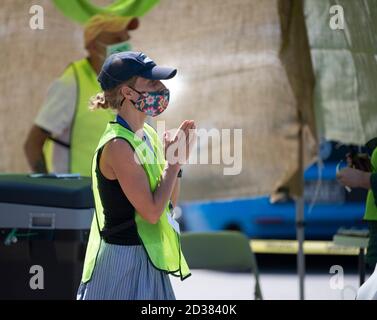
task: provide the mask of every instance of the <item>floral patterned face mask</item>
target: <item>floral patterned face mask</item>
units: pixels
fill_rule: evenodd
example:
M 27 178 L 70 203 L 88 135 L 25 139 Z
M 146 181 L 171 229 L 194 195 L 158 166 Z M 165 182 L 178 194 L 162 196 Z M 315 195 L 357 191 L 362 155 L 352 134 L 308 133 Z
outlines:
M 160 114 L 167 108 L 169 101 L 170 94 L 169 89 L 165 88 L 165 89 L 159 91 L 149 92 L 140 92 L 133 88 L 132 89 L 141 95 L 139 97 L 136 101 L 132 101 L 136 109 L 147 114 L 148 115 L 154 117 Z

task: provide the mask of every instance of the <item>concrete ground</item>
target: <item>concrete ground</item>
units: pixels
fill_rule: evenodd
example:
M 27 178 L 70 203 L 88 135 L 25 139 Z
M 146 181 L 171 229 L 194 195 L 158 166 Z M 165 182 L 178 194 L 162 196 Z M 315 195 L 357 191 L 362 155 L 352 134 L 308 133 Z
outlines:
M 306 261 L 307 271 L 305 282 L 305 299 L 312 300 L 354 300 L 359 286 L 359 280 L 357 266 L 357 257 L 321 256 L 318 257 L 308 256 Z M 222 300 L 249 299 L 253 299 L 254 278 L 251 274 L 239 273 L 232 273 L 204 270 L 192 270 L 192 276 L 183 282 L 176 278 L 171 276 L 171 280 L 177 299 Z M 294 300 L 299 298 L 298 287 L 298 278 L 296 273 L 295 256 L 269 255 L 271 256 L 257 256 L 260 272 L 260 281 L 263 297 L 268 300 Z M 331 266 L 339 266 L 343 269 L 336 267 L 336 273 L 330 273 Z

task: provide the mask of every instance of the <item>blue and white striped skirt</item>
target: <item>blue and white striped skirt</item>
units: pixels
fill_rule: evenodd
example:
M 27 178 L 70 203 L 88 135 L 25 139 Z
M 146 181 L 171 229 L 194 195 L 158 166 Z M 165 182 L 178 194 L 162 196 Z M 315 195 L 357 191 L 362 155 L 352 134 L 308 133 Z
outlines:
M 100 249 L 90 282 L 81 284 L 78 290 L 77 299 L 80 300 L 175 300 L 174 292 L 168 274 L 155 268 L 150 261 L 145 250 L 142 245 L 128 246 L 109 244 L 101 240 Z

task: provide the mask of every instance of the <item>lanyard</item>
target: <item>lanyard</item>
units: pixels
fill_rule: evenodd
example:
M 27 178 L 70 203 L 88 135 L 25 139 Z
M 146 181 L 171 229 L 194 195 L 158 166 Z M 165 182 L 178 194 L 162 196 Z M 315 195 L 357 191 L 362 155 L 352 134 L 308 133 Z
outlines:
M 117 115 L 116 120 L 117 124 L 118 123 L 127 129 L 133 132 L 131 128 L 127 122 L 119 115 Z
M 125 128 L 132 132 L 133 132 L 131 128 L 127 122 L 126 120 L 125 120 L 118 114 L 116 118 L 116 122 L 118 123 Z M 156 158 L 155 150 L 154 152 L 154 150 L 147 135 L 148 134 L 143 133 L 143 137 L 142 140 L 147 143 L 148 146 L 153 153 Z

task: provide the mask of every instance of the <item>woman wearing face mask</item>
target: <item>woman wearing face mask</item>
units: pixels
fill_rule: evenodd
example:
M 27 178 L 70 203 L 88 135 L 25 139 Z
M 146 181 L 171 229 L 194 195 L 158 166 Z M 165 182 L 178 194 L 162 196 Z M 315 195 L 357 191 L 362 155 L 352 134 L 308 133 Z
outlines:
M 196 137 L 193 133 L 195 126 L 193 121 L 184 121 L 173 138 L 164 135 L 164 146 L 160 141 L 154 129 L 145 122 L 147 115 L 156 116 L 165 110 L 169 101 L 169 91 L 160 80 L 175 77 L 176 69 L 158 66 L 142 52 L 124 52 L 114 54 L 107 58 L 98 77 L 103 93 L 99 94 L 91 100 L 92 109 L 111 108 L 117 111 L 116 121 L 109 123 L 99 143 L 93 159 L 92 170 L 93 191 L 95 200 L 96 212 L 93 219 L 85 260 L 82 281 L 78 294 L 78 299 L 175 299 L 168 273 L 179 277 L 183 280 L 189 276 L 190 272 L 181 250 L 178 224 L 171 215 L 177 196 L 178 182 L 182 164 L 186 162 Z

